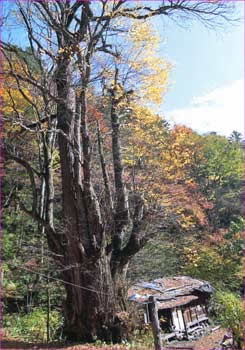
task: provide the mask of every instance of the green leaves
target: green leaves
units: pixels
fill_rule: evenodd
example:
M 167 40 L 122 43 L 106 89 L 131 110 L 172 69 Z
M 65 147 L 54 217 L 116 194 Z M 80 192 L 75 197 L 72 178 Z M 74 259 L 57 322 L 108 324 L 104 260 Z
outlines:
M 227 138 L 221 136 L 213 135 L 208 135 L 203 138 L 204 151 L 205 161 L 203 169 L 204 173 L 207 177 L 210 185 L 215 185 L 216 183 L 223 186 L 234 186 L 234 182 L 240 181 L 244 174 L 243 163 L 243 151 L 240 147 L 235 144 L 230 142 Z
M 194 242 L 184 249 L 185 262 L 182 269 L 183 273 L 187 274 L 194 277 L 210 281 L 215 288 L 237 293 L 238 295 L 242 293 L 243 277 L 243 228 L 243 218 L 240 218 L 237 223 L 233 223 L 229 231 L 224 230 L 220 230 L 205 237 L 203 237 L 202 242 Z
M 244 312 L 243 301 L 232 293 L 225 293 L 220 291 L 215 294 L 214 299 L 215 310 L 219 321 L 223 327 L 230 328 L 232 331 L 234 339 L 239 349 L 243 349 L 243 334 Z
M 5 333 L 10 333 L 11 336 L 18 337 L 18 339 L 30 342 L 45 342 L 47 337 L 47 329 L 46 325 L 47 321 L 47 315 L 46 311 L 40 308 L 36 308 L 32 313 L 26 314 L 19 313 L 17 314 L 6 314 L 3 321 L 3 325 L 5 329 Z M 50 340 L 56 340 L 55 332 L 62 324 L 62 316 L 56 311 L 52 311 L 50 315 Z
M 213 205 L 212 210 L 209 210 L 209 221 L 215 228 L 222 227 L 226 228 L 230 226 L 231 222 L 243 214 L 243 178 L 244 174 L 243 153 L 243 149 L 240 143 L 232 142 L 226 137 L 215 135 L 207 135 L 201 137 L 200 141 L 202 145 L 203 153 L 203 158 L 198 167 L 193 168 L 193 175 L 201 190 L 208 200 L 212 201 Z

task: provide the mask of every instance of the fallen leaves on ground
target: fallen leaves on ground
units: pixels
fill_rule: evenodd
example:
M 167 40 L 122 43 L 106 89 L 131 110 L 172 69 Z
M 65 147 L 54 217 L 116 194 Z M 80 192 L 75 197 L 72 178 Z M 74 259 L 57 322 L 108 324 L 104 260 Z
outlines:
M 1 349 L 7 349 L 11 350 L 22 349 L 30 349 L 34 350 L 49 349 L 60 350 L 64 349 L 69 350 L 153 350 L 153 349 L 138 347 L 131 347 L 122 345 L 108 346 L 101 346 L 83 345 L 75 344 L 71 345 L 65 344 L 59 344 L 55 343 L 51 344 L 32 344 L 20 341 L 17 339 L 8 337 L 3 334 L 1 342 Z M 187 348 L 191 348 L 195 350 L 208 350 L 213 348 L 217 346 L 223 338 L 224 334 L 227 333 L 225 329 L 221 328 L 209 334 L 202 337 L 198 340 L 194 341 L 179 342 L 165 348 L 167 350 L 176 349 L 186 346 Z
M 209 350 L 214 348 L 219 345 L 227 331 L 228 330 L 223 329 L 222 327 L 211 333 L 203 336 L 199 339 L 194 341 L 181 341 L 172 345 L 172 349 L 178 349 L 178 347 L 183 347 L 185 346 L 193 349 L 194 350 Z M 169 345 L 169 350 L 171 349 Z

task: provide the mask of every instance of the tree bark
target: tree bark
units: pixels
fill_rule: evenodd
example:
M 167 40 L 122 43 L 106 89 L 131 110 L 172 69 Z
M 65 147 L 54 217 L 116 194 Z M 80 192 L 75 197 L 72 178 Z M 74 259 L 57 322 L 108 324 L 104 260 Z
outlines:
M 111 275 L 109 259 L 104 255 L 94 263 L 89 259 L 79 267 L 71 267 L 65 274 L 66 279 L 75 286 L 66 285 L 66 290 L 67 296 L 65 304 L 65 325 L 64 334 L 71 340 L 81 340 L 87 342 L 92 342 L 97 339 L 101 339 L 107 342 L 116 342 L 119 340 L 115 335 L 115 327 L 114 322 L 116 313 L 120 311 L 115 285 Z
M 69 84 L 71 72 L 68 60 L 60 65 L 57 83 L 57 91 L 61 104 L 57 107 L 58 127 L 61 131 L 58 138 L 61 165 L 63 204 L 63 225 L 61 229 L 63 240 L 61 249 L 64 255 L 65 270 L 63 274 L 67 296 L 64 307 L 64 314 L 65 320 L 64 333 L 69 340 L 78 340 L 93 342 L 98 338 L 107 341 L 115 341 L 113 323 L 115 313 L 119 311 L 118 302 L 117 287 L 111 273 L 110 264 L 110 255 L 106 254 L 105 230 L 101 217 L 100 207 L 91 182 L 90 147 L 90 142 L 87 127 L 87 117 L 86 86 L 84 86 L 80 95 L 76 97 L 72 88 Z M 80 125 L 81 127 L 81 147 L 80 144 Z

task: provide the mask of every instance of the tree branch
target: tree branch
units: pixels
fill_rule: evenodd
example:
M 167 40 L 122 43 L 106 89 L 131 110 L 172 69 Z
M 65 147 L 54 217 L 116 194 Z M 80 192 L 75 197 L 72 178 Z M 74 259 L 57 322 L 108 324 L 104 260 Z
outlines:
M 105 188 L 106 200 L 106 208 L 108 205 L 109 209 L 109 212 L 112 213 L 113 211 L 113 205 L 111 193 L 109 183 L 109 179 L 107 171 L 104 157 L 103 148 L 100 130 L 99 123 L 97 120 L 97 133 L 98 147 L 100 159 L 101 166 L 103 179 Z
M 138 6 L 125 8 L 120 10 L 113 13 L 113 18 L 124 17 L 140 20 L 142 20 L 161 15 L 171 16 L 173 14 L 186 14 L 188 18 L 193 17 L 199 19 L 205 25 L 209 27 L 213 27 L 216 25 L 223 25 L 218 19 L 222 18 L 223 22 L 231 22 L 236 21 L 240 18 L 231 17 L 232 12 L 234 8 L 233 2 L 229 2 L 225 0 L 211 1 L 199 1 L 179 0 L 175 1 L 171 0 L 163 0 L 162 3 L 163 5 L 155 9 L 149 6 Z M 102 21 L 106 21 L 111 15 L 106 15 L 102 17 L 104 18 L 96 17 L 92 18 L 96 20 L 100 18 Z
M 30 212 L 32 216 L 36 216 L 37 212 L 37 193 L 35 180 L 34 171 L 33 169 L 27 161 L 17 156 L 12 154 L 5 148 L 3 148 L 2 151 L 3 156 L 6 160 L 10 159 L 13 160 L 24 167 L 26 170 L 28 174 L 30 180 L 32 192 L 32 209 Z
M 28 210 L 22 201 L 19 201 L 20 206 L 23 211 L 34 219 L 47 229 L 48 237 L 49 244 L 53 251 L 57 252 L 55 253 L 60 253 L 60 247 L 59 238 L 56 233 L 50 222 L 41 218 L 37 211 L 38 199 L 37 193 L 34 173 L 35 171 L 30 165 L 27 161 L 11 153 L 4 147 L 2 150 L 3 157 L 7 160 L 12 160 L 23 166 L 26 170 L 28 174 L 30 180 L 32 192 L 32 209 Z
M 116 202 L 114 214 L 115 229 L 112 238 L 112 242 L 113 250 L 116 257 L 117 252 L 120 251 L 122 244 L 122 230 L 128 223 L 129 216 L 126 198 L 125 192 L 125 188 L 123 180 L 123 167 L 121 157 L 121 148 L 119 128 L 120 126 L 119 118 L 116 110 L 118 102 L 116 95 L 116 89 L 118 81 L 118 68 L 115 72 L 114 85 L 114 89 L 110 89 L 111 97 L 111 115 L 112 137 L 112 149 L 114 172 L 114 179 L 116 198 Z

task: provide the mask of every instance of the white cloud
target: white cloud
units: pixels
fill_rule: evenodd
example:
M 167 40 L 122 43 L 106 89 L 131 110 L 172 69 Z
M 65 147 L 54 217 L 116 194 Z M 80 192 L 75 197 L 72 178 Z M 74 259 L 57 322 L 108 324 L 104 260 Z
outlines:
M 237 80 L 225 86 L 213 90 L 202 96 L 194 97 L 191 102 L 190 105 L 185 108 L 172 110 L 167 112 L 166 115 L 167 120 L 169 120 L 171 124 L 183 124 L 200 133 L 204 133 L 214 131 L 221 135 L 229 136 L 233 130 L 235 130 L 244 134 L 244 80 Z

